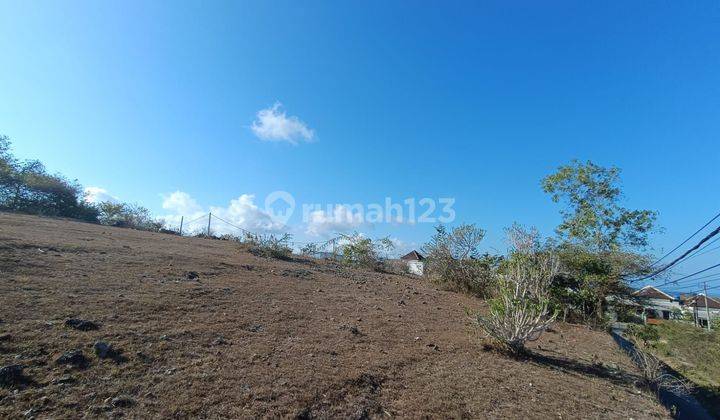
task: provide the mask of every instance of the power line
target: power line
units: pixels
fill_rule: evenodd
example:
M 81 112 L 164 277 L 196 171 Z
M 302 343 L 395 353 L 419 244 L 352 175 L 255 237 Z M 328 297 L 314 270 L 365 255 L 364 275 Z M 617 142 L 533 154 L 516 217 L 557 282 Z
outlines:
M 188 225 L 192 223 L 205 218 L 206 216 L 207 218 L 207 214 L 203 214 L 203 215 L 197 218 L 187 222 L 184 223 L 187 225 Z
M 665 288 L 668 290 L 679 291 L 683 291 L 688 288 L 693 287 L 693 285 L 698 285 L 698 288 L 701 282 L 700 280 L 704 278 L 702 277 L 701 277 L 697 279 L 689 279 L 693 281 L 688 283 L 681 286 L 675 287 L 671 287 Z M 709 283 L 720 281 L 720 277 L 714 277 L 716 278 L 711 278 L 704 281 Z M 716 275 L 718 274 L 714 274 L 714 276 Z
M 334 242 L 338 239 L 336 238 L 332 238 L 328 240 L 323 242 L 295 242 L 291 241 L 288 243 L 295 245 L 301 245 L 316 244 L 321 249 Z M 256 235 L 256 234 L 248 230 L 234 224 L 216 215 L 213 215 L 213 218 L 221 221 L 232 227 L 237 229 L 247 234 L 252 235 Z M 209 215 L 207 214 L 202 216 L 189 222 L 187 222 L 188 224 L 198 220 L 203 219 Z
M 253 235 L 253 233 L 241 227 L 237 226 L 230 222 L 229 222 L 226 220 L 217 216 L 218 215 L 214 215 L 213 217 L 237 229 L 238 229 L 247 234 L 249 234 Z
M 707 235 L 699 242 L 680 256 L 668 264 L 650 274 L 640 278 L 628 281 L 631 283 L 638 281 L 644 280 L 655 276 L 661 273 L 676 264 L 692 252 L 696 250 L 703 244 L 716 235 L 720 232 L 720 226 L 719 226 Z
M 670 284 L 674 284 L 677 285 L 679 281 L 680 282 L 691 282 L 709 278 L 714 277 L 720 275 L 720 273 L 714 273 L 694 278 L 691 278 L 692 274 L 685 277 L 687 277 L 688 278 L 684 278 L 675 280 L 667 280 L 663 283 L 659 285 L 656 286 L 659 287 Z M 711 281 L 713 280 L 708 280 Z
M 694 273 L 684 276 L 678 279 L 676 279 L 672 281 L 666 281 L 666 282 L 662 284 L 657 286 L 657 287 L 661 287 L 669 284 L 676 283 L 682 280 L 689 278 L 693 276 L 710 270 L 717 267 L 720 267 L 720 263 L 714 265 L 698 271 Z M 698 279 L 694 279 L 692 280 L 696 280 Z
M 670 255 L 704 229 L 720 216 L 720 213 L 718 213 L 709 221 L 699 229 L 674 248 L 669 252 L 653 263 L 649 266 L 651 267 L 655 265 Z
M 688 294 L 696 294 L 705 290 L 712 290 L 720 288 L 720 285 L 716 285 L 718 286 L 709 287 L 697 290 L 686 292 Z
M 698 250 L 693 254 L 689 256 L 684 260 L 681 262 L 685 262 L 689 260 L 698 256 L 704 255 L 715 250 L 720 249 L 720 246 L 714 247 L 711 249 L 706 250 L 708 247 L 719 240 L 720 240 L 720 237 L 717 238 L 711 241 Z

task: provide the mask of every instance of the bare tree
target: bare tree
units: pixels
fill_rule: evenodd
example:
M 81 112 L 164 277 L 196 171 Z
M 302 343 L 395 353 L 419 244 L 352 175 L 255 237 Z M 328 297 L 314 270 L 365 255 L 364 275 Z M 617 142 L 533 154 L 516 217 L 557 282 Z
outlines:
M 492 279 L 492 272 L 500 261 L 499 257 L 481 253 L 479 247 L 486 232 L 473 224 L 463 224 L 448 231 L 443 225 L 436 227 L 436 233 L 423 248 L 427 256 L 427 261 L 425 267 L 425 273 L 431 280 L 443 286 L 481 296 L 485 296 Z
M 509 237 L 513 250 L 497 276 L 497 296 L 490 300 L 490 310 L 487 316 L 478 315 L 477 321 L 487 334 L 514 352 L 522 351 L 526 342 L 536 338 L 555 320 L 555 313 L 551 312 L 550 293 L 550 285 L 558 270 L 558 260 L 553 254 L 539 250 L 534 244 L 538 243 L 535 231 L 530 232 L 514 229 Z
M 516 252 L 529 253 L 538 251 L 540 248 L 540 234 L 536 227 L 526 227 L 518 223 L 514 223 L 511 227 L 505 229 L 507 241 L 511 248 L 511 252 Z

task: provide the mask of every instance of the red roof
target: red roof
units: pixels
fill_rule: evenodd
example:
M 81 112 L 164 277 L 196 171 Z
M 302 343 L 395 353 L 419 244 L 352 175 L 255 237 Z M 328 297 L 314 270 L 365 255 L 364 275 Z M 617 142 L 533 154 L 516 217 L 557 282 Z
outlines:
M 646 286 L 632 293 L 632 295 L 637 297 L 658 299 L 671 300 L 675 299 L 671 296 L 652 286 Z
M 698 308 L 706 308 L 706 299 L 704 295 L 699 295 L 688 299 L 685 303 L 686 306 L 692 306 L 694 307 L 696 303 Z M 720 301 L 712 297 L 707 298 L 707 307 L 715 309 L 720 309 Z
M 422 255 L 417 252 L 417 251 L 414 250 L 401 257 L 402 260 L 416 260 L 420 261 L 425 259 Z

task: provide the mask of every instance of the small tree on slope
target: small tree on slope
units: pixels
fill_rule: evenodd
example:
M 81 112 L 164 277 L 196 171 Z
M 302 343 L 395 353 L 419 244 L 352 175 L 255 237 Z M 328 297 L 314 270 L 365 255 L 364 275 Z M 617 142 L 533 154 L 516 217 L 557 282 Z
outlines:
M 497 277 L 498 292 L 496 297 L 490 300 L 490 310 L 487 316 L 478 315 L 477 321 L 487 334 L 514 352 L 521 352 L 526 342 L 537 338 L 555 319 L 555 313 L 551 311 L 550 292 L 551 281 L 558 272 L 558 262 L 555 256 L 547 252 L 529 249 L 515 249 Z

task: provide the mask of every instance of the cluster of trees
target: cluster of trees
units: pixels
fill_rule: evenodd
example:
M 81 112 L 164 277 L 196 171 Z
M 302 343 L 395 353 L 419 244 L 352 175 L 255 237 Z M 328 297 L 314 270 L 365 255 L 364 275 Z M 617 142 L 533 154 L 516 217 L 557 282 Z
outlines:
M 71 181 L 58 174 L 49 174 L 43 164 L 37 160 L 21 161 L 15 158 L 11 152 L 11 144 L 8 136 L 0 136 L 0 210 L 54 216 L 67 217 L 96 222 L 98 215 L 97 209 L 83 201 L 83 188 L 75 181 Z
M 625 279 L 649 272 L 650 261 L 647 254 L 648 236 L 655 229 L 656 213 L 648 210 L 629 210 L 620 205 L 622 194 L 619 184 L 619 168 L 603 168 L 591 162 L 573 161 L 542 180 L 542 188 L 555 202 L 564 204 L 561 223 L 556 230 L 556 237 L 542 241 L 536 230 L 515 225 L 507 231 L 510 250 L 505 256 L 480 255 L 479 245 L 486 233 L 474 225 L 462 225 L 451 230 L 441 227 L 424 249 L 427 255 L 426 273 L 435 282 L 490 299 L 490 314 L 478 317 L 478 322 L 490 336 L 514 351 L 521 350 L 525 342 L 541 333 L 556 317 L 592 325 L 604 325 L 606 321 L 605 311 L 612 301 L 607 296 L 628 296 L 631 291 Z
M 10 138 L 0 135 L 0 211 L 8 211 L 40 215 L 72 218 L 102 224 L 157 231 L 162 228 L 162 224 L 154 219 L 146 208 L 134 204 L 105 202 L 97 204 L 86 203 L 83 187 L 75 180 L 70 180 L 59 174 L 50 174 L 39 160 L 21 161 L 12 154 Z

